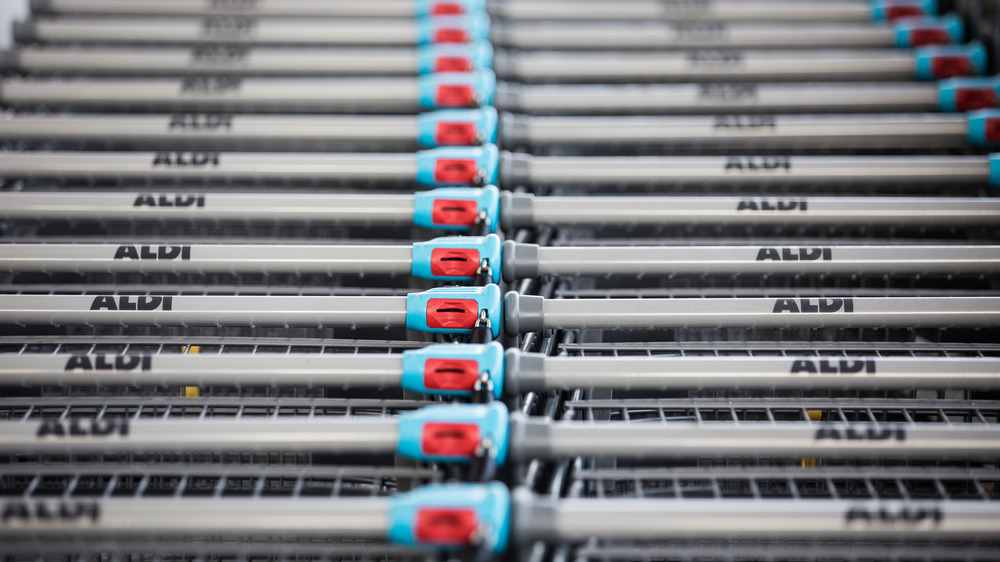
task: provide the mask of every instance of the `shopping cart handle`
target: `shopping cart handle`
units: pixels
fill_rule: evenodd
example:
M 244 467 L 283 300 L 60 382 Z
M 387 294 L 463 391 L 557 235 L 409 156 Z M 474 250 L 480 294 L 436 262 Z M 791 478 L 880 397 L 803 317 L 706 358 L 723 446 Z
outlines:
M 964 38 L 964 28 L 960 17 L 955 14 L 949 14 L 942 17 L 923 17 L 903 18 L 894 23 L 893 28 L 896 39 L 896 45 L 901 48 L 919 47 L 929 45 L 943 45 L 961 43 Z
M 939 109 L 946 112 L 965 111 L 994 107 L 998 98 L 1000 98 L 1000 80 L 996 77 L 989 78 L 954 78 L 941 81 L 938 86 Z
M 495 233 L 484 236 L 463 236 L 441 237 L 425 242 L 417 242 L 413 244 L 411 274 L 416 278 L 468 282 L 474 279 L 484 265 L 490 269 L 493 283 L 499 283 L 501 275 L 501 240 Z
M 506 282 L 511 283 L 520 278 L 533 278 L 539 276 L 539 254 L 540 246 L 536 244 L 522 243 L 506 240 L 502 246 L 502 264 L 501 269 L 503 278 Z
M 938 6 L 936 0 L 875 0 L 871 3 L 872 17 L 875 21 L 892 21 L 901 18 L 917 16 L 932 16 L 938 14 Z
M 401 385 L 403 389 L 428 394 L 459 396 L 471 396 L 474 392 L 474 386 L 485 374 L 492 383 L 494 396 L 499 400 L 503 390 L 505 374 L 503 346 L 497 342 L 486 344 L 440 344 L 403 352 Z
M 499 287 L 493 283 L 480 287 L 440 287 L 417 293 L 409 293 L 406 298 L 406 328 L 424 332 L 458 334 L 471 334 L 477 326 L 488 325 L 495 338 L 499 336 L 501 319 L 501 300 Z
M 414 224 L 421 227 L 468 232 L 480 219 L 488 222 L 490 232 L 495 232 L 499 223 L 499 190 L 493 185 L 474 189 L 464 188 L 442 188 L 414 194 Z
M 959 76 L 975 76 L 984 74 L 988 66 L 987 52 L 983 44 L 976 40 L 965 45 L 949 45 L 918 48 L 914 50 L 915 70 L 917 78 L 923 80 L 929 80 L 949 78 Z
M 967 114 L 967 137 L 968 141 L 971 145 L 980 147 L 1000 145 L 1000 109 L 984 109 L 982 110 L 974 111 Z M 993 160 L 991 156 L 991 166 Z
M 486 0 L 413 0 L 415 17 L 420 17 L 450 15 L 458 15 L 480 13 L 486 12 Z
M 400 414 L 398 422 L 398 439 L 397 452 L 406 457 L 429 461 L 467 462 L 478 456 L 490 455 L 499 466 L 505 462 L 508 448 L 509 418 L 507 407 L 498 401 L 488 404 L 454 404 L 431 406 Z
M 494 51 L 492 45 L 487 41 L 481 41 L 465 45 L 457 44 L 438 44 L 422 45 L 417 48 L 417 65 L 416 69 L 419 74 L 427 74 L 445 72 L 470 72 L 491 69 L 493 64 Z
M 481 147 L 440 147 L 417 152 L 417 166 L 416 181 L 421 184 L 432 186 L 471 186 L 493 184 L 497 182 L 499 151 L 494 144 L 487 144 Z
M 482 145 L 488 143 L 495 143 L 497 139 L 497 127 L 498 117 L 496 109 L 492 107 L 485 107 L 477 109 L 465 109 L 441 110 L 417 115 L 418 135 L 418 142 L 423 146 L 429 147 L 448 146 L 461 146 Z
M 490 18 L 485 12 L 480 11 L 458 15 L 442 15 L 423 18 L 418 21 L 417 40 L 418 44 L 436 44 L 473 43 L 481 41 L 490 41 Z
M 447 72 L 429 74 L 418 78 L 418 100 L 422 108 L 428 109 L 451 108 L 468 108 L 492 105 L 496 90 L 496 76 L 492 70 L 483 70 L 476 72 L 465 73 Z
M 500 555 L 506 550 L 510 533 L 510 494 L 506 486 L 497 482 L 486 484 L 462 484 L 456 483 L 425 486 L 417 490 L 395 494 L 390 500 L 389 517 L 389 540 L 400 545 L 459 550 L 473 545 Z

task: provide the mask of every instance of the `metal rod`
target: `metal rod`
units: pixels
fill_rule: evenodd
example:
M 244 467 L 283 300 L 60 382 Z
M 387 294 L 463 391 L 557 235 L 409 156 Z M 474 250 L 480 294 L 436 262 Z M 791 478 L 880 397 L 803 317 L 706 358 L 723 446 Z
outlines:
M 869 539 L 916 540 L 982 537 L 995 535 L 1000 529 L 1000 511 L 993 502 L 920 500 L 768 499 L 615 498 L 579 498 L 553 499 L 534 496 L 520 489 L 514 496 L 514 534 L 522 541 L 569 541 L 641 539 L 652 540 L 681 539 L 750 539 L 773 538 L 806 540 L 827 539 Z
M 830 298 L 705 298 L 701 299 L 623 298 L 568 300 L 524 296 L 510 291 L 505 298 L 505 327 L 509 335 L 552 329 L 623 329 L 751 327 L 760 328 L 811 328 L 830 327 L 843 328 L 994 327 L 1000 324 L 1000 297 L 862 297 Z
M 155 108 L 167 110 L 255 110 L 301 112 L 352 111 L 393 111 L 414 112 L 421 109 L 417 80 L 413 78 L 310 78 L 280 79 L 219 77 L 190 77 L 178 79 L 110 80 L 8 79 L 0 89 L 0 102 L 15 106 L 56 105 L 116 108 L 122 107 Z
M 589 82 L 607 82 L 636 80 L 645 82 L 661 80 L 672 81 L 806 80 L 842 80 L 846 81 L 881 80 L 915 80 L 915 57 L 906 51 L 894 50 L 808 50 L 786 51 L 701 50 L 682 52 L 653 52 L 643 51 L 627 54 L 608 52 L 498 52 L 495 61 L 496 74 L 507 79 L 547 82 L 577 80 Z
M 706 421 L 700 422 L 651 420 L 647 423 L 627 422 L 555 422 L 526 418 L 516 413 L 512 415 L 511 451 L 521 459 L 540 458 L 554 459 L 596 456 L 614 458 L 799 457 L 804 456 L 830 458 L 995 458 L 1000 452 L 1000 426 L 970 424 L 913 425 L 884 423 L 739 422 L 735 423 Z
M 411 153 L 277 153 L 161 152 L 61 151 L 57 152 L 34 152 L 0 153 L 0 175 L 7 177 L 70 178 L 195 180 L 228 179 L 255 179 L 275 181 L 299 180 L 413 182 L 417 172 L 417 156 Z
M 368 225 L 404 225 L 413 223 L 414 195 L 341 194 L 184 192 L 180 193 L 52 192 L 0 192 L 0 216 L 12 220 L 64 220 L 235 221 L 305 221 Z
M 501 116 L 501 135 L 507 144 L 522 143 L 533 147 L 557 145 L 674 145 L 744 147 L 788 147 L 855 148 L 859 146 L 892 147 L 963 146 L 968 145 L 969 127 L 967 118 L 962 115 L 933 114 L 881 115 L 727 115 L 696 117 L 625 116 L 606 117 L 588 116 L 552 116 L 536 117 L 506 113 Z
M 675 390 L 714 388 L 829 389 L 1000 389 L 1000 357 L 888 357 L 868 355 L 826 356 L 789 354 L 781 357 L 756 356 L 748 357 L 726 356 L 575 357 L 559 356 L 551 357 L 507 351 L 505 389 L 510 393 L 559 389 L 593 388 Z
M 83 538 L 113 535 L 199 536 L 296 535 L 372 539 L 386 538 L 391 498 L 376 497 L 269 497 L 247 498 L 222 497 L 204 498 L 74 498 L 70 500 L 55 498 L 25 499 L 6 497 L 0 503 L 6 515 L 0 529 L 0 536 L 11 538 L 22 536 L 74 537 Z M 64 516 L 32 516 L 37 513 L 68 514 Z
M 526 183 L 535 184 L 574 183 L 578 184 L 657 185 L 685 183 L 739 185 L 762 183 L 773 185 L 807 184 L 812 185 L 872 184 L 887 186 L 907 186 L 916 184 L 985 185 L 991 178 L 989 157 L 979 156 L 741 156 L 699 157 L 660 157 L 624 156 L 600 157 L 538 156 L 504 153 L 501 160 L 501 174 L 508 184 Z
M 0 450 L 7 454 L 79 454 L 103 452 L 176 451 L 317 451 L 333 453 L 390 453 L 395 451 L 398 440 L 397 421 L 393 419 L 357 417 L 328 419 L 306 418 L 272 418 L 210 419 L 164 419 L 160 420 L 113 418 L 92 419 L 32 420 L 4 423 L 0 438 Z
M 412 267 L 412 245 L 325 245 L 193 244 L 178 245 L 92 244 L 0 244 L 0 270 L 14 272 L 37 271 L 51 272 L 176 273 L 192 272 L 209 273 L 307 273 L 409 275 Z
M 177 113 L 168 115 L 41 115 L 19 114 L 0 121 L 0 139 L 42 142 L 51 141 L 105 146 L 109 143 L 128 147 L 206 149 L 244 148 L 249 146 L 260 147 L 268 150 L 293 149 L 316 151 L 332 146 L 357 144 L 417 147 L 418 127 L 415 116 L 335 115 L 314 116 L 294 115 L 234 115 L 226 113 Z
M 506 242 L 503 275 L 508 279 L 546 275 L 578 276 L 583 275 L 616 276 L 733 274 L 748 275 L 790 274 L 849 274 L 854 275 L 999 273 L 1000 269 L 1000 246 L 946 245 L 840 245 L 784 247 L 776 246 L 680 246 L 544 247 Z
M 309 75 L 317 76 L 332 75 L 411 76 L 417 74 L 419 69 L 418 52 L 413 48 L 367 48 L 363 49 L 329 48 L 276 48 L 221 46 L 197 46 L 193 48 L 83 48 L 26 46 L 14 51 L 2 52 L 3 64 L 9 68 L 29 72 L 33 74 L 56 73 L 135 75 L 154 76 L 159 75 L 266 76 Z
M 685 21 L 675 22 L 542 22 L 506 21 L 493 23 L 491 39 L 495 45 L 523 49 L 683 49 L 687 48 L 822 47 L 896 47 L 896 33 L 891 27 L 862 23 L 830 23 L 826 22 L 760 23 Z M 41 38 L 56 36 L 63 40 L 87 37 L 83 32 L 73 33 L 69 30 L 40 28 L 34 34 Z M 123 33 L 109 26 L 105 31 L 116 36 Z M 181 36 L 179 29 L 173 36 Z
M 319 297 L 313 296 L 206 296 L 172 295 L 0 295 L 0 323 L 31 325 L 41 324 L 186 326 L 193 325 L 287 326 L 292 325 L 317 326 L 329 325 L 344 326 L 406 326 L 406 298 L 373 296 L 354 297 L 340 296 Z
M 164 5 L 154 1 L 139 0 L 35 0 L 31 3 L 33 12 L 40 13 L 95 15 L 130 15 L 143 16 L 166 15 L 174 16 L 193 15 L 291 16 L 348 17 L 411 17 L 417 14 L 417 2 L 410 0 L 367 0 L 363 2 L 330 2 L 326 0 L 263 0 L 228 2 L 213 2 L 209 0 L 174 0 Z
M 994 199 L 960 198 L 768 196 L 758 197 L 626 197 L 618 196 L 570 197 L 564 196 L 536 197 L 529 195 L 504 193 L 501 200 L 501 216 L 504 228 L 527 227 L 543 224 L 566 225 L 598 225 L 614 224 L 659 226 L 677 224 L 800 225 L 808 224 L 941 226 L 946 225 L 996 225 L 1000 218 L 1000 202 Z
M 806 83 L 784 84 L 766 83 L 643 85 L 528 85 L 501 82 L 497 89 L 497 106 L 512 111 L 561 114 L 596 113 L 626 114 L 631 113 L 669 113 L 780 112 L 785 113 L 809 111 L 878 112 L 939 111 L 939 96 L 936 84 L 915 83 Z
M 205 354 L 110 355 L 100 354 L 78 355 L 26 354 L 6 354 L 0 364 L 0 384 L 18 386 L 63 385 L 112 385 L 209 386 L 214 385 L 237 386 L 291 386 L 398 387 L 402 376 L 402 359 L 400 355 L 352 354 L 329 354 L 228 353 L 219 355 Z

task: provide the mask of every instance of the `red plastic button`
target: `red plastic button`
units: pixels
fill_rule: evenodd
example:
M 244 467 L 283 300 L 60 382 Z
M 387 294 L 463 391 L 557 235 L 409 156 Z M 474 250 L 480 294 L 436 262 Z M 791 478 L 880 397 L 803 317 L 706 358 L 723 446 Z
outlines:
M 424 385 L 427 389 L 436 390 L 471 390 L 479 375 L 478 364 L 475 360 L 467 359 L 429 359 L 425 362 Z
M 417 511 L 415 534 L 418 540 L 425 543 L 452 545 L 462 545 L 469 544 L 478 526 L 476 514 L 472 509 L 464 508 L 424 508 Z
M 463 29 L 444 28 L 436 30 L 434 37 L 434 42 L 439 44 L 454 43 L 468 43 L 470 40 L 467 31 Z
M 435 67 L 435 72 L 468 72 L 472 70 L 472 63 L 468 58 L 459 56 L 441 56 L 436 60 Z
M 933 59 L 932 64 L 932 73 L 935 78 L 945 78 L 957 76 L 966 76 L 972 73 L 972 61 L 965 57 L 957 56 L 940 56 Z
M 477 164 L 475 160 L 461 159 L 439 159 L 435 164 L 434 178 L 436 182 L 444 184 L 471 184 L 475 182 L 477 170 Z
M 913 29 L 909 31 L 909 42 L 911 46 L 915 47 L 931 45 L 940 45 L 949 43 L 950 39 L 945 30 L 940 28 L 925 28 L 921 29 Z
M 475 222 L 478 215 L 478 205 L 475 201 L 467 200 L 440 199 L 433 202 L 431 217 L 433 224 L 437 225 L 460 226 L 472 226 Z
M 426 311 L 426 323 L 429 328 L 440 329 L 473 329 L 479 314 L 479 306 L 476 300 L 470 299 L 429 299 Z
M 459 3 L 441 2 L 439 3 L 435 3 L 431 11 L 431 15 L 460 15 L 464 13 L 464 7 Z
M 996 93 L 994 89 L 990 88 L 960 88 L 955 93 L 955 105 L 957 110 L 965 111 L 988 108 L 993 106 L 996 101 Z
M 885 16 L 887 20 L 894 20 L 899 18 L 924 15 L 922 9 L 918 6 L 911 6 L 901 5 L 899 6 L 889 6 L 886 12 Z
M 992 143 L 1000 142 L 1000 118 L 991 118 L 986 120 L 985 125 L 985 140 Z
M 440 107 L 460 107 L 464 108 L 473 106 L 475 101 L 475 96 L 473 88 L 469 85 L 439 85 L 437 92 L 437 102 Z
M 422 441 L 422 450 L 425 454 L 432 455 L 459 456 L 473 456 L 479 444 L 480 440 L 478 426 L 472 423 L 425 423 Z
M 474 277 L 479 264 L 479 253 L 476 249 L 436 248 L 431 251 L 431 273 L 437 276 L 460 277 Z
M 441 122 L 437 124 L 436 139 L 438 145 L 450 145 L 469 146 L 478 143 L 475 124 L 466 122 Z

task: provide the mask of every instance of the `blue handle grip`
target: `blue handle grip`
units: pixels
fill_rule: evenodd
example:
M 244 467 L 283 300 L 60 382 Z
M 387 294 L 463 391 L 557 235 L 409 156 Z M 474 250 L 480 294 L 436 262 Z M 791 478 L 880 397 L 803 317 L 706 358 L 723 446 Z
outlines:
M 460 30 L 465 36 L 465 42 L 470 43 L 490 40 L 490 17 L 481 11 L 455 16 L 430 16 L 417 20 L 417 38 L 418 44 L 424 45 L 438 42 L 438 32 L 442 30 Z
M 406 328 L 419 331 L 433 333 L 472 334 L 474 319 L 470 322 L 469 313 L 477 317 L 482 311 L 486 311 L 493 337 L 499 337 L 501 320 L 501 296 L 499 287 L 494 283 L 480 287 L 439 287 L 421 292 L 408 294 L 406 304 Z M 446 308 L 429 310 L 431 302 L 447 304 Z
M 967 137 L 970 144 L 979 147 L 995 147 L 1000 145 L 1000 138 L 993 129 L 1000 120 L 1000 109 L 985 109 L 967 113 Z
M 478 145 L 496 142 L 497 134 L 498 113 L 495 108 L 487 106 L 476 109 L 454 109 L 440 110 L 421 114 L 417 116 L 418 131 L 418 141 L 420 145 L 427 147 L 434 147 L 457 144 L 468 145 Z M 469 139 L 463 138 L 465 131 L 459 130 L 454 142 L 449 142 L 449 138 L 442 138 L 442 127 L 457 127 L 461 129 L 462 125 L 466 125 L 472 134 Z
M 492 44 L 487 41 L 481 41 L 471 44 L 430 44 L 417 47 L 417 66 L 416 71 L 420 74 L 427 74 L 447 71 L 439 68 L 439 60 L 450 58 L 465 59 L 472 67 L 457 71 L 462 72 L 468 72 L 491 69 L 494 55 Z
M 474 218 L 485 210 L 486 219 L 489 223 L 489 232 L 495 232 L 499 221 L 499 189 L 492 185 L 481 188 L 440 188 L 414 194 L 414 224 L 421 227 L 468 232 L 472 227 Z
M 412 547 L 451 550 L 460 550 L 470 545 L 432 539 L 435 529 L 426 529 L 435 522 L 421 516 L 433 516 L 435 511 L 463 515 L 472 515 L 472 523 L 475 527 L 475 532 L 483 547 L 496 554 L 501 554 L 506 550 L 509 539 L 511 502 L 509 490 L 498 481 L 485 484 L 461 484 L 457 483 L 429 485 L 413 491 L 395 494 L 390 500 L 388 537 L 391 542 Z M 445 536 L 451 535 L 447 525 L 460 526 L 466 523 L 459 517 L 445 518 Z M 459 529 L 455 529 L 459 537 L 466 534 Z
M 428 109 L 482 107 L 493 104 L 496 88 L 496 76 L 492 70 L 482 70 L 477 72 L 461 73 L 450 72 L 430 74 L 418 77 L 418 101 L 423 108 Z
M 896 47 L 907 48 L 915 46 L 912 42 L 912 34 L 915 30 L 928 29 L 941 29 L 946 33 L 951 43 L 961 43 L 964 38 L 964 28 L 961 18 L 955 14 L 949 14 L 943 17 L 909 18 L 895 23 L 893 27 L 895 37 Z
M 446 281 L 467 282 L 474 280 L 478 268 L 483 260 L 487 260 L 491 273 L 492 283 L 499 283 L 501 276 L 501 240 L 495 233 L 484 236 L 461 236 L 439 237 L 429 241 L 413 243 L 412 256 L 411 275 L 418 278 Z
M 441 5 L 451 5 L 460 7 L 462 14 L 469 14 L 486 11 L 486 0 L 414 0 L 414 17 L 435 17 L 435 8 Z
M 468 389 L 458 390 L 444 390 L 441 385 L 429 384 L 435 388 L 429 388 L 428 373 L 428 361 L 455 362 L 473 362 L 475 375 L 486 372 L 493 383 L 493 394 L 497 399 L 501 398 L 504 376 L 504 348 L 498 341 L 487 344 L 442 344 L 432 345 L 419 349 L 403 351 L 403 362 L 402 389 L 421 393 L 471 397 L 472 391 Z
M 496 184 L 499 165 L 499 151 L 494 144 L 486 144 L 480 147 L 440 147 L 417 152 L 417 171 L 415 179 L 419 184 L 438 187 Z
M 996 78 L 952 78 L 938 82 L 938 104 L 941 111 L 948 112 L 963 111 L 993 106 L 1000 97 L 1000 81 Z
M 429 406 L 400 414 L 398 418 L 398 439 L 397 452 L 405 457 L 428 461 L 467 462 L 473 458 L 472 446 L 488 438 L 491 442 L 497 465 L 505 463 L 508 446 L 509 413 L 506 406 L 498 401 L 487 404 L 453 404 Z M 462 434 L 452 429 L 458 426 L 475 427 L 475 433 Z M 436 424 L 441 431 L 433 429 Z M 471 442 L 466 437 L 474 437 Z
M 901 7 L 910 7 L 915 8 L 921 12 L 921 15 L 932 16 L 938 14 L 939 9 L 936 0 L 875 0 L 871 3 L 872 17 L 874 21 L 884 21 L 889 20 L 893 11 Z

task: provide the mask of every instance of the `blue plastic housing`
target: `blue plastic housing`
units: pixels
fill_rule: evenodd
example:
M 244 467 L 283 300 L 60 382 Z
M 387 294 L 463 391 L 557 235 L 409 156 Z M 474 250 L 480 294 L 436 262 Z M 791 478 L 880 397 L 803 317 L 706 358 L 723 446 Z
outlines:
M 509 539 L 511 502 L 509 490 L 498 481 L 485 484 L 464 484 L 456 483 L 429 485 L 413 491 L 396 494 L 390 498 L 388 538 L 393 543 L 412 547 L 441 548 L 441 546 L 423 544 L 417 539 L 416 530 L 417 513 L 422 509 L 434 509 L 463 508 L 475 510 L 478 524 L 486 531 L 482 537 L 484 547 L 496 554 L 501 554 L 506 550 Z M 455 550 L 461 550 L 461 546 L 450 547 Z
M 967 113 L 967 138 L 969 143 L 976 147 L 996 146 L 1000 145 L 1000 141 L 995 141 L 991 142 L 987 140 L 986 127 L 989 120 L 995 120 L 1000 119 L 1000 109 L 985 109 Z
M 427 307 L 429 299 L 468 299 L 477 301 L 479 311 L 486 310 L 491 324 L 491 331 L 494 337 L 499 337 L 502 316 L 501 294 L 498 285 L 490 284 L 480 287 L 438 287 L 421 292 L 408 294 L 406 304 L 406 328 L 419 331 L 433 333 L 471 334 L 473 329 L 454 329 L 432 328 L 427 325 Z
M 424 384 L 425 367 L 428 359 L 451 359 L 476 361 L 478 372 L 488 372 L 493 384 L 493 395 L 498 399 L 502 396 L 504 373 L 503 365 L 504 349 L 500 343 L 492 342 L 487 344 L 442 344 L 432 345 L 419 349 L 403 351 L 403 363 L 402 388 L 420 393 L 459 396 L 472 396 L 472 391 L 429 389 Z
M 489 234 L 485 236 L 461 236 L 439 237 L 429 241 L 421 242 L 415 242 L 412 247 L 412 256 L 411 275 L 418 278 L 446 281 L 472 281 L 475 276 L 456 276 L 434 275 L 432 265 L 432 257 L 434 249 L 472 249 L 478 252 L 478 262 L 489 259 L 492 283 L 499 283 L 501 276 L 501 239 L 495 234 Z
M 417 42 L 422 45 L 435 43 L 435 36 L 438 30 L 445 29 L 463 29 L 468 36 L 468 42 L 472 43 L 490 40 L 490 18 L 483 10 L 463 15 L 449 16 L 428 16 L 417 20 Z
M 462 57 L 471 61 L 473 67 L 472 71 L 491 69 L 494 55 L 492 44 L 487 41 L 480 41 L 472 44 L 431 44 L 419 46 L 417 50 L 417 66 L 416 71 L 420 74 L 430 74 L 436 72 L 436 61 L 442 57 Z
M 435 202 L 441 200 L 468 200 L 475 201 L 480 211 L 485 210 L 489 224 L 490 232 L 495 232 L 499 221 L 499 189 L 491 184 L 482 188 L 440 188 L 414 194 L 414 224 L 421 227 L 466 232 L 470 230 L 472 226 L 445 225 L 434 222 L 433 210 Z
M 943 80 L 938 83 L 938 101 L 939 109 L 944 112 L 952 112 L 959 111 L 957 104 L 956 97 L 959 91 L 967 89 L 992 89 L 997 99 L 1000 99 L 1000 79 L 994 77 L 992 78 L 954 78 Z
M 438 181 L 435 175 L 437 163 L 441 160 L 475 160 L 477 169 L 484 174 L 483 179 L 485 184 L 496 184 L 499 165 L 499 149 L 493 144 L 486 144 L 480 147 L 439 147 L 417 152 L 417 171 L 415 179 L 419 184 L 438 187 L 448 186 L 453 187 L 468 185 L 467 183 L 449 183 Z
M 910 32 L 915 29 L 936 26 L 942 27 L 947 33 L 950 38 L 952 43 L 961 43 L 964 39 L 964 27 L 960 17 L 952 13 L 942 17 L 910 18 L 897 22 L 893 26 L 895 37 L 896 46 L 902 48 L 908 48 L 913 46 L 910 42 Z
M 436 5 L 440 3 L 451 4 L 459 4 L 463 6 L 463 13 L 469 14 L 477 12 L 486 12 L 486 0 L 413 0 L 415 17 L 434 17 L 433 10 Z
M 933 72 L 933 60 L 939 57 L 966 57 L 971 61 L 974 74 L 982 75 L 987 67 L 987 53 L 985 47 L 977 40 L 964 45 L 955 45 L 924 47 L 914 49 L 915 69 L 917 78 L 923 80 L 931 80 L 935 79 Z
M 989 178 L 988 182 L 991 187 L 1000 188 L 1000 154 L 989 154 Z
M 397 453 L 406 457 L 428 461 L 467 462 L 472 458 L 465 456 L 445 456 L 426 453 L 422 447 L 425 425 L 429 423 L 456 424 L 473 424 L 478 427 L 480 439 L 487 437 L 491 439 L 496 451 L 496 463 L 501 466 L 505 461 L 508 448 L 509 413 L 506 406 L 498 401 L 487 404 L 450 404 L 429 406 L 399 414 L 398 419 L 398 438 Z
M 418 141 L 420 145 L 427 147 L 438 147 L 437 128 L 440 123 L 470 123 L 474 125 L 481 144 L 495 143 L 497 139 L 498 119 L 498 114 L 495 108 L 489 106 L 476 109 L 445 109 L 417 115 L 418 133 Z
M 421 106 L 426 109 L 441 109 L 437 96 L 439 87 L 446 85 L 463 85 L 471 87 L 474 92 L 475 101 L 477 106 L 488 106 L 493 104 L 496 88 L 496 76 L 492 70 L 482 70 L 477 72 L 463 73 L 435 73 L 418 77 L 418 100 Z
M 872 17 L 874 21 L 885 21 L 891 8 L 903 5 L 908 6 L 916 6 L 920 7 L 924 15 L 931 16 L 938 14 L 939 10 L 936 0 L 875 0 L 871 3 Z

